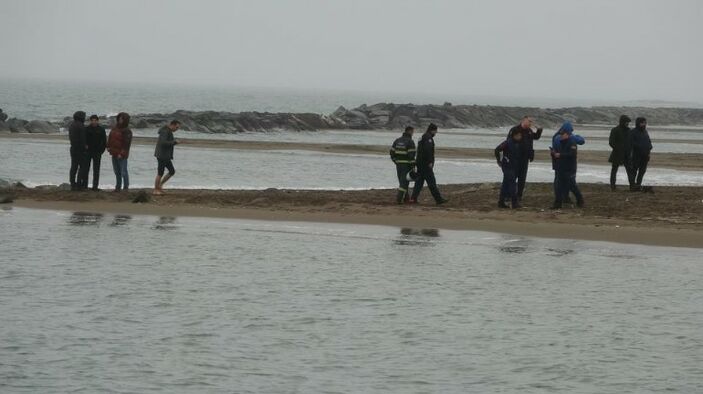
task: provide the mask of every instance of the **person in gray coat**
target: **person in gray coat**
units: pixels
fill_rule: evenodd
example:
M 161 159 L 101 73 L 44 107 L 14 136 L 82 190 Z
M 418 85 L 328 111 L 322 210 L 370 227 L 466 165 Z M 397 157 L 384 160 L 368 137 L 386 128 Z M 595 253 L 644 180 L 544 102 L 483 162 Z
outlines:
M 155 155 L 158 164 L 157 175 L 155 179 L 155 185 L 153 194 L 158 195 L 163 194 L 163 186 L 175 173 L 175 169 L 172 162 L 174 147 L 179 142 L 175 139 L 174 134 L 180 127 L 180 122 L 177 120 L 172 120 L 167 126 L 163 126 L 158 132 L 159 134 L 155 150 Z M 168 174 L 164 175 L 165 169 L 168 169 Z

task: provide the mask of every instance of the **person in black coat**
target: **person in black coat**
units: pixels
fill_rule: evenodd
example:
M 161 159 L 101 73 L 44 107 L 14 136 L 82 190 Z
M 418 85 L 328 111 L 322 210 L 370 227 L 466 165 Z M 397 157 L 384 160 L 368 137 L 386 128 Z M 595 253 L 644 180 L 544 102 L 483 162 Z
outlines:
M 389 153 L 392 161 L 395 163 L 399 185 L 397 192 L 397 196 L 396 200 L 398 204 L 409 203 L 409 195 L 408 190 L 410 182 L 409 178 L 415 166 L 416 147 L 412 138 L 414 131 L 413 127 L 407 126 L 401 137 L 397 138 L 393 143 Z
M 92 164 L 93 171 L 92 190 L 98 191 L 100 173 L 101 157 L 106 149 L 107 134 L 105 128 L 99 124 L 99 117 L 96 115 L 90 115 L 90 124 L 86 128 L 87 155 L 86 166 L 86 177 Z
M 617 173 L 620 166 L 624 166 L 628 176 L 628 180 L 630 185 L 634 184 L 630 162 L 631 161 L 630 152 L 630 135 L 631 131 L 629 125 L 631 119 L 626 115 L 621 115 L 619 121 L 619 125 L 610 130 L 609 143 L 612 151 L 609 157 L 609 161 L 612 165 L 610 179 L 611 190 L 615 192 L 616 188 Z
M 88 149 L 86 135 L 85 122 L 86 114 L 82 111 L 76 111 L 73 116 L 73 120 L 69 127 L 70 152 L 71 160 L 71 165 L 69 173 L 69 179 L 72 190 L 85 190 L 87 187 L 87 151 Z
M 507 139 L 511 138 L 511 135 L 518 133 L 522 134 L 521 155 L 520 161 L 516 170 L 517 182 L 518 182 L 517 189 L 518 200 L 521 200 L 523 196 L 529 164 L 534 160 L 534 147 L 533 140 L 540 140 L 543 130 L 542 128 L 537 128 L 535 132 L 532 128 L 533 120 L 530 116 L 525 116 L 519 124 L 510 129 Z
M 641 190 L 643 178 L 646 172 L 650 158 L 651 151 L 653 148 L 651 140 L 647 130 L 647 120 L 643 117 L 638 117 L 635 123 L 636 127 L 631 131 L 630 138 L 630 143 L 632 162 L 632 178 L 634 179 L 634 183 L 631 187 L 631 191 L 636 191 Z
M 428 126 L 427 132 L 423 135 L 418 143 L 416 162 L 418 175 L 415 184 L 410 203 L 417 203 L 417 199 L 426 181 L 436 204 L 440 205 L 448 201 L 443 198 L 436 184 L 436 179 L 433 170 L 435 156 L 434 155 L 434 137 L 437 133 L 438 129 L 436 125 L 432 123 Z
M 522 133 L 515 133 L 496 147 L 494 153 L 499 166 L 503 173 L 503 180 L 500 191 L 498 205 L 499 208 L 508 208 L 504 201 L 508 198 L 511 199 L 513 209 L 517 209 L 521 207 L 518 201 L 517 194 L 516 174 L 520 162 L 522 151 Z

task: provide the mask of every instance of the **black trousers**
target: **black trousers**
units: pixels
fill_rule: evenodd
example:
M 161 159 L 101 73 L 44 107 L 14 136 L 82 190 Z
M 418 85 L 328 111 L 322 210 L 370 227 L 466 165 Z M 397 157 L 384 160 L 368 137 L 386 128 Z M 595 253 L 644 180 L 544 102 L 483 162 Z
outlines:
M 647 170 L 650 157 L 648 156 L 641 157 L 633 157 L 632 166 L 632 179 L 634 182 L 634 186 L 641 186 L 642 184 L 643 178 Z
M 412 195 L 412 200 L 417 200 L 418 197 L 423 188 L 425 181 L 432 195 L 436 202 L 439 202 L 443 200 L 440 192 L 437 187 L 436 180 L 432 167 L 426 167 L 422 168 L 418 167 L 418 178 L 416 179 L 414 189 Z
M 87 182 L 87 175 L 90 169 L 92 164 L 93 173 L 92 184 L 92 188 L 97 191 L 99 184 L 101 158 L 102 154 L 98 153 L 89 153 L 88 155 L 86 169 L 86 184 Z
M 633 170 L 632 172 L 631 166 L 626 163 L 622 164 L 612 164 L 611 172 L 610 177 L 610 182 L 611 188 L 615 188 L 617 180 L 617 175 L 619 168 L 621 165 L 625 168 L 627 175 L 629 184 L 632 185 L 634 184 Z
M 412 169 L 412 165 L 408 164 L 396 164 L 397 175 L 399 184 L 397 192 L 397 203 L 401 204 L 409 199 L 409 190 L 408 190 L 410 182 L 407 177 Z
M 563 202 L 568 198 L 570 192 L 574 194 L 577 200 L 577 203 L 582 204 L 584 200 L 576 181 L 576 173 L 565 173 L 557 171 L 556 176 L 556 186 L 555 207 L 561 207 Z
M 77 152 L 71 149 L 71 165 L 69 173 L 69 182 L 73 190 L 74 189 L 83 189 L 87 188 L 88 170 L 88 157 L 86 152 Z
M 529 164 L 529 160 L 521 160 L 516 169 L 516 173 L 515 173 L 517 180 L 517 195 L 518 199 L 522 199 L 525 187 Z

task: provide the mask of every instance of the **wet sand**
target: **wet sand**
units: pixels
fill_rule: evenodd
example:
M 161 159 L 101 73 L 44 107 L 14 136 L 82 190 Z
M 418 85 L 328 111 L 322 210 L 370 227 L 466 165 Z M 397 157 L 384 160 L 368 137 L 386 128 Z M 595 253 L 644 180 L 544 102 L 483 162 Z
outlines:
M 215 149 L 254 150 L 296 150 L 348 154 L 363 154 L 388 155 L 389 146 L 353 144 L 336 144 L 285 142 L 215 140 L 178 138 L 181 143 L 178 147 L 191 147 Z M 649 166 L 692 171 L 703 170 L 703 155 L 690 153 L 659 153 L 653 152 Z M 436 155 L 438 159 L 473 159 L 494 160 L 493 150 L 482 148 L 459 148 L 443 147 L 441 145 L 436 148 Z M 64 141 L 68 144 L 66 135 L 32 134 L 0 134 L 0 139 L 59 141 Z M 579 155 L 579 162 L 585 164 L 608 165 L 609 151 L 592 151 L 580 150 Z M 154 145 L 156 139 L 149 137 L 134 137 L 133 143 L 143 145 Z M 550 162 L 549 153 L 545 150 L 537 150 L 536 155 L 536 160 L 542 162 Z M 389 141 L 393 140 L 390 133 Z
M 394 203 L 395 190 L 335 191 L 287 190 L 270 189 L 261 191 L 241 190 L 168 190 L 166 195 L 153 197 L 148 203 L 131 203 L 138 191 L 126 193 L 98 192 L 74 192 L 51 189 L 18 189 L 13 191 L 15 199 L 14 206 L 20 207 L 106 213 L 139 214 L 166 216 L 188 216 L 288 221 L 325 222 L 385 225 L 422 229 L 427 228 L 488 231 L 524 236 L 592 240 L 653 245 L 703 248 L 703 187 L 656 187 L 654 193 L 609 192 L 609 186 L 596 184 L 581 184 L 586 200 L 586 207 L 582 209 L 570 207 L 556 212 L 548 209 L 552 201 L 552 184 L 529 184 L 522 209 L 513 211 L 496 208 L 498 184 L 465 184 L 440 186 L 443 192 L 451 201 L 445 206 L 437 207 L 429 199 L 429 191 L 424 191 L 419 205 L 399 206 Z

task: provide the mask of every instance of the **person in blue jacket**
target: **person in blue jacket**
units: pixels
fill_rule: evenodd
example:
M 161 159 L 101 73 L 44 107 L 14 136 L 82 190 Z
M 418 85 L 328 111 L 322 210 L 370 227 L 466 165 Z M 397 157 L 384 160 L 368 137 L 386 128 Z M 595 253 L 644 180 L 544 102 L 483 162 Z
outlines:
M 511 198 L 512 208 L 516 209 L 520 208 L 518 192 L 518 174 L 521 168 L 523 153 L 523 135 L 519 132 L 512 132 L 507 139 L 497 146 L 494 151 L 497 162 L 503 173 L 503 180 L 500 191 L 498 207 L 503 208 L 509 208 L 505 203 L 506 198 Z
M 554 137 L 552 141 L 552 152 L 553 164 L 555 171 L 555 201 L 552 209 L 561 209 L 564 201 L 567 199 L 570 192 L 574 194 L 576 198 L 578 207 L 584 207 L 584 200 L 576 182 L 578 145 L 584 145 L 585 139 L 579 135 L 573 134 L 573 125 L 569 122 L 565 122 Z

